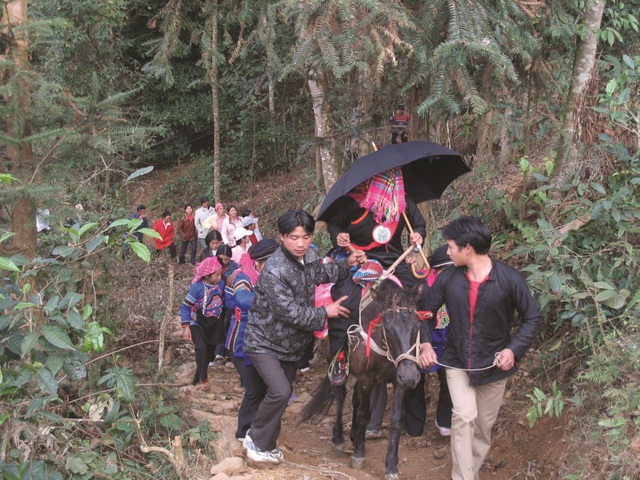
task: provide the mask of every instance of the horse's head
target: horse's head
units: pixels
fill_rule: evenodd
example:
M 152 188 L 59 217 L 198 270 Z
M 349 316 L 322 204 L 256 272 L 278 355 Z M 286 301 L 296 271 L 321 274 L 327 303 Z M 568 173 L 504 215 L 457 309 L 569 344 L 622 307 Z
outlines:
M 418 384 L 420 376 L 416 362 L 419 354 L 418 334 L 419 330 L 419 319 L 416 306 L 420 295 L 421 285 L 410 289 L 403 289 L 388 279 L 381 283 L 379 287 L 371 292 L 374 300 L 382 306 L 382 319 L 389 360 L 393 361 L 397 368 L 397 381 L 407 388 L 412 389 Z

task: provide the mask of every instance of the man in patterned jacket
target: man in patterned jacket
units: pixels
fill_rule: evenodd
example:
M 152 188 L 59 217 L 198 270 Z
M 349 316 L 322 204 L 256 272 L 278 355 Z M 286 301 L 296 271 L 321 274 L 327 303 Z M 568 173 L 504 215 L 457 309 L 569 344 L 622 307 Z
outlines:
M 347 295 L 323 307 L 314 308 L 314 293 L 315 285 L 338 281 L 349 275 L 349 267 L 365 261 L 367 256 L 361 251 L 352 254 L 346 259 L 336 263 L 321 263 L 319 255 L 310 247 L 315 226 L 314 218 L 302 209 L 285 212 L 278 220 L 278 227 L 281 237 L 282 244 L 269 259 L 261 273 L 255 288 L 255 297 L 248 315 L 248 322 L 244 339 L 244 350 L 267 386 L 267 393 L 260 405 L 244 441 L 248 458 L 255 462 L 280 463 L 283 459 L 283 453 L 275 446 L 281 427 L 281 419 L 292 391 L 291 384 L 295 376 L 297 364 L 313 338 L 313 331 L 322 330 L 326 318 L 348 317 L 350 311 L 341 305 Z

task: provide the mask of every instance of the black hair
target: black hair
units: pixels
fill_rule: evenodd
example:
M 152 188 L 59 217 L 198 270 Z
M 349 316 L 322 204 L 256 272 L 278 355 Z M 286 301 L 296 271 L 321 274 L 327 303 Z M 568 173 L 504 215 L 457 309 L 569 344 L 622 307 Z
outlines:
M 234 205 L 229 205 L 227 208 L 227 212 L 228 212 L 233 208 L 235 208 L 237 212 L 238 215 L 239 213 L 237 207 Z
M 230 257 L 232 257 L 232 250 L 230 246 L 226 244 L 221 244 L 216 253 L 216 256 L 224 255 Z
M 200 203 L 201 205 L 205 203 L 206 201 L 208 204 L 209 200 L 208 197 L 201 197 L 200 199 Z
M 295 229 L 298 227 L 302 227 L 307 234 L 313 234 L 315 227 L 315 221 L 309 213 L 300 209 L 292 210 L 286 212 L 280 216 L 277 223 L 279 232 L 282 235 L 288 235 Z
M 214 229 L 215 230 L 210 230 L 207 234 L 205 238 L 205 243 L 208 248 L 209 244 L 212 240 L 217 240 L 221 242 L 222 241 L 222 237 L 219 231 Z
M 142 210 L 146 210 L 146 206 L 141 204 L 142 205 L 139 205 L 136 209 L 137 212 L 140 212 Z
M 171 216 L 171 212 L 168 210 L 164 210 L 162 214 L 162 218 L 163 218 L 167 216 Z
M 491 246 L 491 233 L 479 217 L 464 216 L 453 221 L 442 230 L 442 235 L 444 239 L 453 241 L 460 249 L 468 245 L 472 246 L 477 254 L 488 254 Z
M 183 208 L 183 210 L 187 210 L 185 209 L 189 207 L 193 208 L 193 205 L 190 203 L 186 203 Z
M 252 210 L 250 209 L 246 209 L 242 211 L 242 215 L 240 216 L 245 217 L 250 216 L 252 214 Z

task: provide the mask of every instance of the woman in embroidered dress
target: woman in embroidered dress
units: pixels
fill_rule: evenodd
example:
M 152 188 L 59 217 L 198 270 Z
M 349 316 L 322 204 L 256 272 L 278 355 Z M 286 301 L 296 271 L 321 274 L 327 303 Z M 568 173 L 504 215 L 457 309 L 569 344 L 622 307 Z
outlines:
M 224 323 L 220 317 L 223 305 L 223 291 L 224 287 L 221 281 L 222 268 L 217 258 L 213 256 L 205 259 L 196 266 L 194 276 L 189 291 L 180 307 L 180 314 L 183 331 L 183 340 L 188 341 L 193 341 L 196 351 L 196 371 L 192 383 L 194 385 L 199 385 L 201 389 L 206 391 L 211 390 L 207 372 L 209 363 L 214 357 L 216 344 L 223 343 L 225 338 Z

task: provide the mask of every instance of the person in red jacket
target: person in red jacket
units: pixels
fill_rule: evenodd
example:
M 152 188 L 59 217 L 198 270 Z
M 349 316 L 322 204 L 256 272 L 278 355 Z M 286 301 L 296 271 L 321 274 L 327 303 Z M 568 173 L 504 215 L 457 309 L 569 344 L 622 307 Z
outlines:
M 178 234 L 182 242 L 181 245 L 181 249 L 179 259 L 179 264 L 184 265 L 185 263 L 185 256 L 188 246 L 190 246 L 191 255 L 190 260 L 191 265 L 195 266 L 197 243 L 197 232 L 194 220 L 194 212 L 192 204 L 186 204 L 184 208 L 184 214 L 178 225 Z
M 161 237 L 160 239 L 154 238 L 155 250 L 154 254 L 157 258 L 163 250 L 168 249 L 172 259 L 175 259 L 177 255 L 175 243 L 173 243 L 174 231 L 174 226 L 171 220 L 171 214 L 167 209 L 162 213 L 162 217 L 155 222 L 153 228 Z
M 397 144 L 399 139 L 403 143 L 408 141 L 407 129 L 409 124 L 409 116 L 404 109 L 404 105 L 399 105 L 392 116 L 388 118 L 388 123 L 391 128 L 391 144 Z

